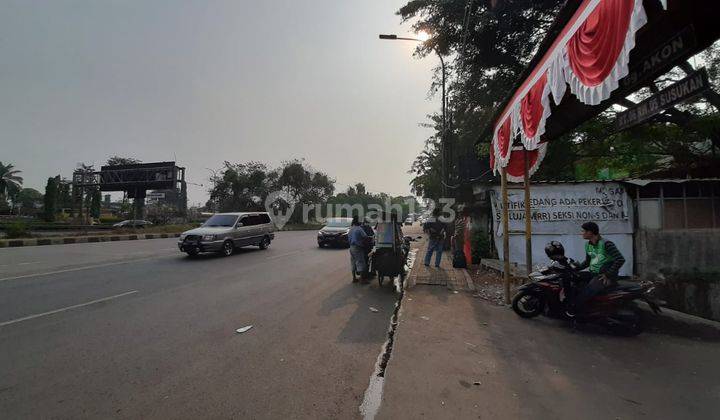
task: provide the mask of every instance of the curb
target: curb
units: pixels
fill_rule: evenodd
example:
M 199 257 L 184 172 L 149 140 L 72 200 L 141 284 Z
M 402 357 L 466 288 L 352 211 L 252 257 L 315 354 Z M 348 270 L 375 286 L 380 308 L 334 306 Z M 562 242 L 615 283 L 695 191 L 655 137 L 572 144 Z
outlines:
M 475 292 L 476 288 L 473 281 L 471 276 L 467 268 L 463 268 L 465 269 L 460 269 L 465 280 L 467 290 L 471 292 Z
M 122 241 L 131 240 L 162 239 L 179 237 L 181 233 L 157 233 L 153 234 L 136 234 L 114 235 L 85 236 L 83 237 L 65 237 L 51 238 L 29 239 L 5 240 L 0 240 L 0 248 L 32 246 L 61 245 L 83 243 L 90 243 Z
M 406 280 L 406 289 L 413 288 L 417 283 L 417 274 L 418 270 L 416 268 L 419 266 L 420 262 L 421 251 L 426 242 L 424 235 L 423 238 L 417 241 L 417 243 L 413 243 L 412 248 L 416 249 L 416 254 L 414 262 L 409 275 Z

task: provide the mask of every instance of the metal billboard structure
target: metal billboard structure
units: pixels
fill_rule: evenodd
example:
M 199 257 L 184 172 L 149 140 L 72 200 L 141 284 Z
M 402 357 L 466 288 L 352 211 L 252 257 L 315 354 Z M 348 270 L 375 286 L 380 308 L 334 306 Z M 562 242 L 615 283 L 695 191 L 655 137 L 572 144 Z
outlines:
M 180 214 L 185 214 L 187 209 L 187 188 L 185 178 L 185 168 L 177 166 L 175 162 L 155 162 L 151 163 L 145 163 L 121 165 L 102 166 L 100 171 L 95 171 L 91 168 L 86 167 L 76 170 L 73 174 L 73 186 L 83 192 L 89 189 L 98 189 L 103 192 L 124 191 L 128 197 L 134 199 L 135 211 L 135 218 L 142 218 L 144 214 L 144 203 L 148 190 L 173 190 L 179 192 L 176 205 Z

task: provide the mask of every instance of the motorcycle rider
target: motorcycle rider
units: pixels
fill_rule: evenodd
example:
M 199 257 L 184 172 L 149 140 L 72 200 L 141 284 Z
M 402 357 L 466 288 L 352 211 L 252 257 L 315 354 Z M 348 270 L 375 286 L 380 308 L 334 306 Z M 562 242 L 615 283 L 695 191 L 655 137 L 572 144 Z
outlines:
M 582 238 L 588 241 L 585 246 L 585 260 L 574 268 L 582 270 L 588 267 L 588 271 L 580 272 L 581 278 L 587 282 L 574 299 L 574 308 L 571 307 L 568 314 L 572 315 L 582 312 L 586 303 L 593 297 L 597 295 L 609 286 L 616 284 L 619 270 L 626 261 L 614 243 L 601 237 L 598 225 L 593 222 L 587 222 L 582 225 Z

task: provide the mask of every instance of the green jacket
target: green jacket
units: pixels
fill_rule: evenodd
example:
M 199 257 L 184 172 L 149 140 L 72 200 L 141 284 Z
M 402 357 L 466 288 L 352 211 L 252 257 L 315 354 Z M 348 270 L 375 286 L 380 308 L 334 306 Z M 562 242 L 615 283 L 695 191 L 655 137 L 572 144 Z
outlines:
M 613 242 L 600 238 L 597 244 L 586 243 L 585 247 L 586 257 L 584 262 L 580 265 L 579 269 L 589 268 L 589 271 L 594 274 L 604 274 L 612 278 L 617 277 L 619 270 L 625 262 L 625 259 Z

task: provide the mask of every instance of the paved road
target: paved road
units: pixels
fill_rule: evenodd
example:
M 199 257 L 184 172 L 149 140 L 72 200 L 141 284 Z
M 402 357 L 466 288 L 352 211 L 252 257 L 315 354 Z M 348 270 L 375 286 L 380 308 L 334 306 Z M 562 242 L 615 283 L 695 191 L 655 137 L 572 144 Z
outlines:
M 352 285 L 349 280 L 347 250 L 317 249 L 313 232 L 281 232 L 268 250 L 247 249 L 227 258 L 208 256 L 190 260 L 177 252 L 174 239 L 22 248 L 0 250 L 0 412 L 3 418 L 238 418 L 350 418 L 358 416 L 358 409 L 384 340 L 397 295 L 388 287 Z M 234 329 L 251 324 L 254 328 L 241 336 Z M 379 313 L 370 312 L 370 306 L 380 309 Z

